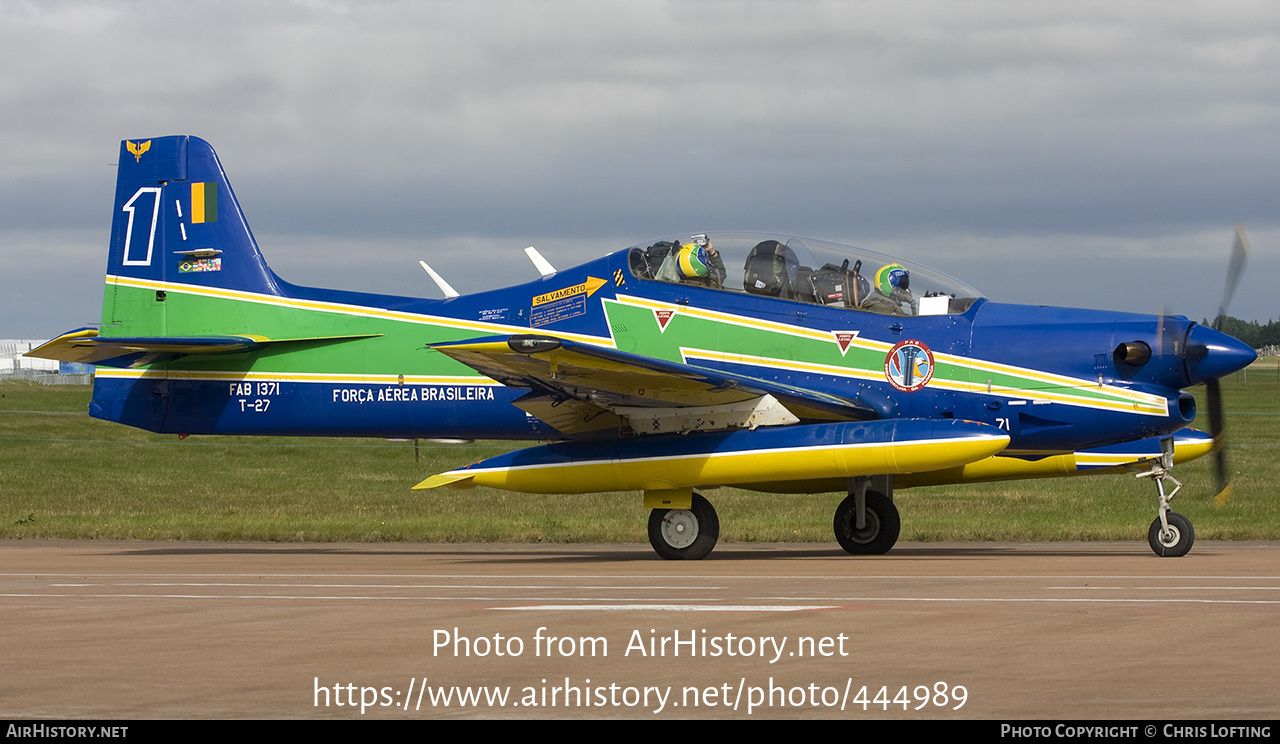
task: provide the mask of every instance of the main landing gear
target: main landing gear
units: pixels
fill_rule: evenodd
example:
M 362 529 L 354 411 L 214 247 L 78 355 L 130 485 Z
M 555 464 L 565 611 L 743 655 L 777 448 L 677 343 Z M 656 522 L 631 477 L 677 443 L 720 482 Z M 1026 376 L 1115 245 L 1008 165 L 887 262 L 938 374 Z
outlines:
M 1195 540 L 1194 531 L 1190 521 L 1184 516 L 1169 510 L 1169 505 L 1183 485 L 1171 475 L 1173 464 L 1173 438 L 1167 437 L 1161 440 L 1162 455 L 1159 459 L 1151 463 L 1148 472 L 1138 474 L 1138 478 L 1152 478 L 1156 484 L 1158 496 L 1158 516 L 1149 527 L 1148 538 L 1150 546 L 1157 555 L 1163 557 L 1181 557 L 1189 552 Z M 1166 479 L 1174 484 L 1174 489 L 1166 495 L 1165 486 Z
M 898 511 L 890 498 L 880 492 L 867 489 L 867 478 L 854 478 L 848 497 L 844 499 L 836 510 L 834 518 L 834 529 L 836 540 L 846 552 L 856 555 L 877 555 L 886 553 L 893 547 L 899 535 L 901 523 Z
M 697 492 L 692 494 L 691 509 L 653 509 L 650 514 L 648 532 L 650 544 L 660 557 L 669 560 L 699 560 L 710 554 L 717 542 L 719 530 L 718 516 L 710 503 Z
M 887 553 L 897 541 L 900 531 L 900 516 L 890 497 L 878 491 L 868 489 L 869 478 L 853 478 L 848 497 L 837 507 L 834 518 L 834 530 L 837 541 L 846 552 L 856 555 L 877 555 Z M 659 556 L 668 560 L 699 560 L 710 554 L 717 543 L 719 531 L 718 517 L 714 508 L 704 497 L 695 492 L 692 496 L 690 509 L 654 509 L 650 512 L 648 531 L 650 544 Z

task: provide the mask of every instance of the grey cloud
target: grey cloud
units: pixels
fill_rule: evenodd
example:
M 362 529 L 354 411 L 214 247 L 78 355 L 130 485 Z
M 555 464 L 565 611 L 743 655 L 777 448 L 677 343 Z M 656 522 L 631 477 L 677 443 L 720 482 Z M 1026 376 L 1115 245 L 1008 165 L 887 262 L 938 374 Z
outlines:
M 1025 274 L 1075 270 L 1068 245 L 1096 245 L 1100 254 L 1124 255 L 1134 241 L 1200 240 L 1243 220 L 1259 236 L 1275 233 L 1280 109 L 1280 12 L 1263 3 L 1220 6 L 1157 3 L 539 2 L 53 3 L 6 3 L 0 12 L 0 133 L 10 145 L 0 150 L 0 238 L 0 270 L 25 272 L 21 285 L 46 296 L 61 291 L 62 272 L 103 264 L 103 246 L 67 238 L 67 229 L 107 231 L 117 142 L 126 137 L 192 132 L 215 144 L 259 238 L 339 251 L 303 282 L 341 286 L 354 272 L 324 270 L 358 249 L 370 273 L 415 264 L 414 247 L 470 242 L 487 250 L 538 241 L 567 246 L 571 255 L 686 229 L 727 228 L 770 230 L 908 247 L 958 245 Z M 1083 281 L 1051 301 L 1098 306 L 1127 299 L 1118 287 Z M 6 293 L 7 324 L 40 322 L 74 325 L 87 310 L 23 314 Z M 86 254 L 70 268 L 43 268 L 19 253 L 39 245 Z M 0 336 L 30 336 L 26 327 L 0 327 Z

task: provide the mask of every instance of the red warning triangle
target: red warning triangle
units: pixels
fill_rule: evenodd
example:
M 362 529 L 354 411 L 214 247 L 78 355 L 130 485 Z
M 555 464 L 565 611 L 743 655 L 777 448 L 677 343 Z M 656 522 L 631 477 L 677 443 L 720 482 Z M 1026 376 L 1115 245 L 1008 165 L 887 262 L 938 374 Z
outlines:
M 676 311 L 673 309 L 653 309 L 654 313 L 660 329 L 660 331 L 664 333 L 666 328 Z
M 845 356 L 849 347 L 854 339 L 858 336 L 858 331 L 831 331 L 840 349 L 842 356 Z

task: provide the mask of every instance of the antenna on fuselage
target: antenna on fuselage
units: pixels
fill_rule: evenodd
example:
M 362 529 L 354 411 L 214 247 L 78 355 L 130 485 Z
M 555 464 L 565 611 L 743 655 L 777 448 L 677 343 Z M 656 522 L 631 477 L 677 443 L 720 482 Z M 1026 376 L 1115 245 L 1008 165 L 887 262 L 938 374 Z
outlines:
M 456 290 L 424 261 L 420 260 L 419 262 L 422 267 L 429 275 L 444 294 L 446 299 L 455 298 L 460 296 Z
M 525 252 L 536 268 L 544 278 L 554 275 L 558 271 L 532 246 L 525 248 Z

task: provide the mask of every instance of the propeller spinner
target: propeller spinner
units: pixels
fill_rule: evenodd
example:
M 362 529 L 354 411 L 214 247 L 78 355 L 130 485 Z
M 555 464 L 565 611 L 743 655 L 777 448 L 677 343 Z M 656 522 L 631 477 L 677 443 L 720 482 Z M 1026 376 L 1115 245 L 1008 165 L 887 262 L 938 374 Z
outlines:
M 1220 381 L 1222 377 L 1247 366 L 1257 358 L 1254 349 L 1221 331 L 1229 303 L 1243 272 L 1249 249 L 1249 242 L 1242 226 L 1238 225 L 1219 311 L 1211 327 L 1189 322 L 1183 317 L 1171 317 L 1162 311 L 1156 328 L 1154 356 L 1143 349 L 1140 342 L 1123 343 L 1112 353 L 1118 362 L 1140 367 L 1158 357 L 1161 361 L 1155 365 L 1154 374 L 1181 379 L 1180 388 L 1205 383 L 1210 431 L 1214 441 L 1215 469 L 1218 491 L 1214 503 L 1220 507 L 1229 499 L 1232 488 L 1226 459 L 1225 442 L 1225 421 Z M 1161 441 L 1164 456 L 1149 463 L 1150 469 L 1137 477 L 1150 477 L 1156 485 L 1159 498 L 1158 516 L 1151 526 L 1147 537 L 1152 548 L 1160 556 L 1182 556 L 1189 551 L 1194 541 L 1194 531 L 1188 518 L 1169 510 L 1170 502 L 1182 486 L 1171 474 L 1173 446 L 1172 436 Z M 1174 486 L 1173 491 L 1166 491 L 1165 480 Z

